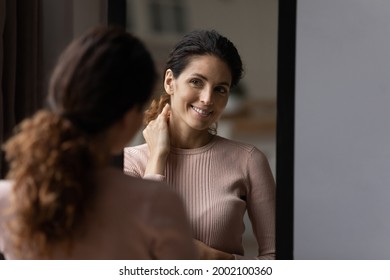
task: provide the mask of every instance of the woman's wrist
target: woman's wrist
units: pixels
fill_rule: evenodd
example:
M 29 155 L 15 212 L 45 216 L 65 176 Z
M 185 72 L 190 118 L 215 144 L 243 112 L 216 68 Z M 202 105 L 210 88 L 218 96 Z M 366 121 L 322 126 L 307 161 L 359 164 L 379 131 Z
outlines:
M 145 171 L 145 175 L 148 174 L 157 174 L 164 175 L 166 162 L 168 154 L 161 154 L 159 155 L 158 155 L 150 157 L 147 163 Z

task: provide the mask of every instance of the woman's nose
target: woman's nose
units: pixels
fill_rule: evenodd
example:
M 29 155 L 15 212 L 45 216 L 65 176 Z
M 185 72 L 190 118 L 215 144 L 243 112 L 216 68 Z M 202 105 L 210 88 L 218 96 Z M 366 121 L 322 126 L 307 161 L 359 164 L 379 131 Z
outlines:
M 208 105 L 212 105 L 213 103 L 213 96 L 212 91 L 211 89 L 205 88 L 202 92 L 200 96 L 200 100 L 203 104 Z

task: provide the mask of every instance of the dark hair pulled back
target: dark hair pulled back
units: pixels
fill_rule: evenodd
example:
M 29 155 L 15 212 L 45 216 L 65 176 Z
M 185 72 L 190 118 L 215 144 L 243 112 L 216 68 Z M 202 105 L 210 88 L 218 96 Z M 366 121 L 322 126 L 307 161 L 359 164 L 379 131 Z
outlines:
M 95 134 L 104 130 L 115 121 L 122 117 L 124 113 L 135 106 L 141 110 L 149 99 L 154 88 L 157 75 L 155 71 L 154 63 L 150 54 L 139 40 L 119 28 L 98 28 L 72 43 L 61 56 L 51 78 L 49 89 L 49 105 L 51 110 L 66 117 L 88 134 Z
M 17 201 L 12 204 L 15 217 L 10 225 L 14 237 L 13 242 L 17 253 L 24 252 L 26 245 L 35 257 L 44 258 L 50 257 L 53 245 L 65 244 L 71 249 L 72 237 L 80 227 L 88 205 L 93 199 L 95 191 L 95 174 L 98 167 L 107 164 L 108 148 L 104 146 L 104 132 L 114 123 L 124 116 L 127 111 L 133 108 L 141 110 L 149 99 L 154 88 L 157 75 L 150 53 L 138 39 L 120 28 L 98 27 L 72 42 L 61 55 L 52 75 L 49 88 L 49 110 L 41 110 L 18 126 L 16 133 L 4 146 L 6 157 L 10 164 L 10 170 L 6 178 L 14 180 L 13 199 Z

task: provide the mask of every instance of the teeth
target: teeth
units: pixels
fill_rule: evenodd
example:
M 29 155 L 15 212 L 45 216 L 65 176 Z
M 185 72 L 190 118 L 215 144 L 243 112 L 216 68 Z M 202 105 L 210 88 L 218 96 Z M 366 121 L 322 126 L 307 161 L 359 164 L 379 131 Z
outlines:
M 200 114 L 204 115 L 208 115 L 211 113 L 209 112 L 208 112 L 199 108 L 192 106 L 193 109 Z

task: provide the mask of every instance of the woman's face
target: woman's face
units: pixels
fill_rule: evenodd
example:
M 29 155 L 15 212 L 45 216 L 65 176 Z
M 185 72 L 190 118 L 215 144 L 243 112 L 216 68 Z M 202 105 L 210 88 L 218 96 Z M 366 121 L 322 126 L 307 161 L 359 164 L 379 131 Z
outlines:
M 188 65 L 178 77 L 174 79 L 172 71 L 168 69 L 165 76 L 164 86 L 167 93 L 171 95 L 171 121 L 175 127 L 184 130 L 190 129 L 199 130 L 208 130 L 210 126 L 218 120 L 222 113 L 226 105 L 228 100 L 231 82 L 231 73 L 229 68 L 225 62 L 214 56 L 210 55 L 192 56 Z

